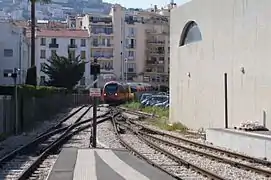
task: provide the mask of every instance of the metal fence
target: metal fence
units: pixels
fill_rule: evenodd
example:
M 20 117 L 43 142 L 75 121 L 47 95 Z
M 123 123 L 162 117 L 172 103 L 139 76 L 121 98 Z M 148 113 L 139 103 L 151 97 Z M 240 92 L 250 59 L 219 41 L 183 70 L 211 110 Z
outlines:
M 49 97 L 37 98 L 20 98 L 18 104 L 19 131 L 24 131 L 30 128 L 32 128 L 35 123 L 49 119 L 53 116 L 69 107 L 73 107 L 85 104 L 90 104 L 91 102 L 89 95 L 85 94 L 70 94 L 66 95 L 53 95 Z M 15 123 L 15 108 L 14 99 L 10 96 L 0 96 L 0 135 L 7 135 L 15 133 L 16 128 Z

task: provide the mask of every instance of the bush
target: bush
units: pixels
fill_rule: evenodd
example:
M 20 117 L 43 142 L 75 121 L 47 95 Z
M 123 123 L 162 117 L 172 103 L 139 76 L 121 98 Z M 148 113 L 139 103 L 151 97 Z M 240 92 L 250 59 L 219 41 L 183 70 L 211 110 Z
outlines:
M 59 88 L 46 86 L 35 86 L 37 87 L 30 85 L 25 85 L 21 86 L 18 86 L 18 94 L 25 97 L 42 97 L 51 95 L 56 94 L 65 94 L 68 92 L 67 89 L 63 88 Z M 0 95 L 13 95 L 14 93 L 14 86 L 0 86 Z

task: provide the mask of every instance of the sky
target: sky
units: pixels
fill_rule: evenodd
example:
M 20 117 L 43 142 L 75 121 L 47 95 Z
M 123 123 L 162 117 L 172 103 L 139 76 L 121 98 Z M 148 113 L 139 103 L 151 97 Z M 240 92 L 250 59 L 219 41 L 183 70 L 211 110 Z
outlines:
M 161 7 L 166 5 L 171 2 L 169 1 L 171 0 L 103 0 L 106 2 L 115 4 L 116 3 L 120 4 L 125 7 L 128 8 L 142 8 L 144 9 L 149 8 L 154 5 L 158 5 L 158 7 Z M 177 3 L 177 5 L 180 5 L 188 1 L 189 0 L 174 0 L 175 3 Z

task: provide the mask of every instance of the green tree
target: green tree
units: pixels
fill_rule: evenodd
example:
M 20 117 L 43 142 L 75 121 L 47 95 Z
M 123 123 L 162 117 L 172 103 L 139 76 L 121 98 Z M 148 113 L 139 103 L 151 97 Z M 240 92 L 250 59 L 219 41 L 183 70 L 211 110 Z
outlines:
M 36 23 L 35 12 L 36 8 L 35 7 L 36 3 L 40 2 L 41 3 L 46 4 L 51 3 L 51 0 L 29 0 L 31 3 L 31 68 L 28 69 L 27 73 L 26 84 L 28 84 L 36 86 L 37 82 L 36 81 L 37 77 L 36 72 L 33 71 L 36 69 L 35 64 L 35 31 Z
M 44 64 L 44 68 L 42 70 L 49 78 L 49 80 L 45 82 L 47 84 L 46 85 L 58 87 L 62 87 L 66 88 L 70 90 L 76 85 L 83 76 L 85 71 L 85 66 L 86 62 L 82 61 L 79 57 L 81 56 L 74 57 L 70 56 L 68 58 L 63 56 L 59 56 L 56 54 L 50 58 L 47 63 Z

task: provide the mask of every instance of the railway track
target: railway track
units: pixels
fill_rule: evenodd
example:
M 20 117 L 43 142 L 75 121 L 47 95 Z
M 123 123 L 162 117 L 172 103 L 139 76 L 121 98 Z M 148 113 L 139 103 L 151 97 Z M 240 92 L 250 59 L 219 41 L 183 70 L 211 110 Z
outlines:
M 222 176 L 230 179 L 234 179 L 233 175 L 230 174 L 237 174 L 241 172 L 241 171 L 246 172 L 247 179 L 255 179 L 250 176 L 254 175 L 256 179 L 270 179 L 271 173 L 271 162 L 264 160 L 229 151 L 198 142 L 185 138 L 169 134 L 154 130 L 132 121 L 128 121 L 132 125 L 138 129 L 136 133 L 138 133 L 149 141 L 154 143 L 161 148 L 166 149 L 170 149 L 170 152 L 179 157 L 184 157 L 188 155 L 194 164 L 204 167 L 208 170 L 212 169 L 214 171 Z M 222 164 L 223 164 L 232 170 L 227 174 L 227 170 L 221 170 Z M 207 166 L 207 163 L 213 163 L 212 168 L 208 168 L 212 166 Z M 206 163 L 200 163 L 207 158 Z
M 141 111 L 137 111 L 122 107 L 118 107 L 117 109 L 122 112 L 128 113 L 129 114 L 134 115 L 139 117 L 139 121 L 141 119 L 151 118 L 156 119 L 154 118 L 158 118 L 160 117 L 154 114 L 146 113 Z M 192 138 L 197 138 L 206 139 L 205 136 L 205 134 L 189 130 L 188 129 L 185 133 L 187 137 L 188 136 Z M 140 121 L 142 124 L 143 126 L 144 122 L 144 121 Z
M 0 179 L 7 179 L 5 180 L 14 179 L 20 179 L 18 180 L 26 179 L 31 173 L 46 156 L 65 139 L 73 133 L 76 128 L 85 124 L 92 119 L 83 120 L 85 121 L 80 121 L 87 113 L 90 110 L 91 106 L 79 108 L 79 110 L 65 118 L 57 125 L 51 129 L 51 131 L 46 132 L 39 136 L 31 142 L 15 150 L 4 157 L 0 159 Z M 75 119 L 71 120 L 73 116 L 79 116 Z M 65 122 L 67 126 L 61 127 L 61 126 Z
M 118 122 L 113 119 L 112 122 L 117 136 L 121 144 L 137 156 L 146 161 L 150 164 L 165 172 L 175 178 L 179 180 L 184 179 L 195 179 L 199 180 L 204 179 L 222 180 L 226 179 L 216 174 L 197 166 L 192 164 L 164 149 L 159 147 L 159 146 L 145 138 L 144 136 L 137 132 L 140 130 L 127 124 Z M 120 127 L 124 128 L 130 132 L 129 136 L 128 134 L 123 135 L 119 133 Z

